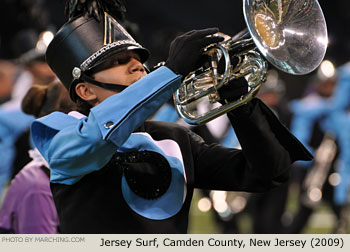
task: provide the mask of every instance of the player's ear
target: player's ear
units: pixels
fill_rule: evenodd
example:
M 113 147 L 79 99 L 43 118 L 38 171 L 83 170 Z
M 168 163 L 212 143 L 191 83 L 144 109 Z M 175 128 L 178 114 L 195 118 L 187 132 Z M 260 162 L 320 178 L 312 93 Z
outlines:
M 88 83 L 84 82 L 81 82 L 76 85 L 75 90 L 76 94 L 82 99 L 88 101 L 92 101 L 97 99 L 97 97 L 95 93 Z

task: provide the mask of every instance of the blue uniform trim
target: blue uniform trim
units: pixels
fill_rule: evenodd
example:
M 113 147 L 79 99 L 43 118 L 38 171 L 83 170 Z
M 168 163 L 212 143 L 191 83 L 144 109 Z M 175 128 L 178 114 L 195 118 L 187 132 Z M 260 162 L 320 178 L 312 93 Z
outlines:
M 175 215 L 181 210 L 184 197 L 185 183 L 184 172 L 184 168 L 179 158 L 166 155 L 160 147 L 156 145 L 152 138 L 148 135 L 136 133 L 130 136 L 129 138 L 118 151 L 125 152 L 137 150 L 142 151 L 146 150 L 156 152 L 160 154 L 167 159 L 171 168 L 172 176 L 170 185 L 166 193 L 157 199 L 149 200 L 141 198 L 130 189 L 124 176 L 122 179 L 122 193 L 125 200 L 132 210 L 146 218 L 158 220 L 165 219 Z
M 181 76 L 175 74 L 169 69 L 165 67 L 161 67 L 130 86 L 122 92 L 108 98 L 98 105 L 94 107 L 88 117 L 83 118 L 79 120 L 73 117 L 57 112 L 51 114 L 35 121 L 31 127 L 33 143 L 48 162 L 51 168 L 51 182 L 65 184 L 73 184 L 87 174 L 100 169 L 106 165 L 117 150 L 127 140 L 131 133 L 153 114 L 170 98 L 172 94 L 181 84 Z

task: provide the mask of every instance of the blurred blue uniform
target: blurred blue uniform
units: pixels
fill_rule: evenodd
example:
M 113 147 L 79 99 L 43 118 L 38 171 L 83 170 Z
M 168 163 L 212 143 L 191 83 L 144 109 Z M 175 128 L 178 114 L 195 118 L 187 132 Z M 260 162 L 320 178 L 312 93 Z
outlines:
M 318 146 L 310 143 L 312 136 L 314 124 L 318 121 L 323 132 L 328 131 L 327 126 L 324 120 L 329 114 L 331 110 L 332 98 L 325 98 L 320 96 L 316 94 L 313 94 L 303 99 L 291 102 L 291 111 L 293 112 L 294 116 L 291 122 L 291 130 L 294 135 L 306 146 L 312 154 Z M 311 161 L 303 161 L 298 164 L 309 165 L 313 162 Z
M 335 187 L 335 192 L 334 199 L 336 204 L 343 205 L 349 201 L 350 185 L 350 63 L 349 63 L 339 68 L 338 72 L 339 76 L 337 87 L 334 94 L 333 105 L 331 108 L 331 114 L 327 121 L 328 127 L 331 128 L 337 139 L 340 148 L 339 159 L 339 166 L 337 170 L 341 177 L 341 180 L 339 185 Z
M 17 139 L 23 132 L 29 128 L 30 124 L 35 118 L 26 114 L 19 108 L 13 109 L 2 109 L 0 106 L 0 158 L 1 162 L 0 167 L 0 195 L 2 195 L 2 191 L 5 185 L 9 180 L 12 173 L 12 166 L 16 152 L 15 147 L 15 143 Z
M 21 109 L 21 103 L 24 96 L 33 83 L 33 76 L 27 71 L 19 69 L 16 78 L 14 82 L 10 100 L 0 105 L 0 161 L 1 159 L 0 168 L 0 198 L 4 187 L 9 180 L 13 171 L 13 164 L 16 154 L 16 148 L 15 144 L 17 140 L 25 131 L 29 129 L 30 124 L 35 118 L 26 114 Z
M 337 217 L 339 226 L 341 206 L 350 201 L 348 199 L 350 184 L 350 118 L 349 114 L 350 92 L 350 63 L 338 69 L 338 77 L 334 91 L 330 92 L 331 89 L 324 88 L 330 93 L 321 93 L 318 88 L 318 92 L 313 93 L 300 100 L 291 103 L 291 109 L 294 114 L 294 117 L 291 123 L 291 129 L 294 135 L 308 148 L 310 152 L 315 152 L 321 143 L 325 134 L 329 133 L 334 136 L 337 144 L 337 155 L 332 162 L 328 175 L 333 172 L 337 172 L 341 178 L 340 184 L 335 186 L 330 184 L 327 179 L 323 185 L 322 192 L 324 199 L 328 201 Z M 307 220 L 313 211 L 312 205 L 308 205 L 301 197 L 300 202 L 301 206 L 292 223 L 287 229 L 287 233 L 299 233 L 306 224 Z M 298 166 L 306 168 L 297 172 L 303 174 L 302 180 L 304 179 L 309 168 L 313 168 L 313 161 L 303 162 L 298 162 Z M 317 84 L 326 86 L 325 82 Z M 306 188 L 300 188 L 303 193 Z M 320 86 L 315 87 L 320 88 Z

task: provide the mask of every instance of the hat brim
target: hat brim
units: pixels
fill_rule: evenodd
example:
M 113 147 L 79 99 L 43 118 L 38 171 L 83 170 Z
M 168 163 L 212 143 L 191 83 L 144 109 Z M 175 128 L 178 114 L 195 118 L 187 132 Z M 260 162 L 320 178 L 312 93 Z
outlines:
M 136 46 L 134 45 L 129 45 L 128 44 L 121 46 L 117 47 L 113 47 L 107 50 L 93 60 L 85 70 L 84 67 L 82 67 L 85 72 L 90 71 L 96 68 L 98 68 L 104 63 L 109 60 L 113 58 L 117 55 L 126 51 L 133 51 L 137 53 L 140 57 L 141 63 L 142 63 L 146 62 L 150 55 L 149 51 L 145 48 Z
M 90 63 L 88 67 L 84 72 L 88 72 L 93 74 L 103 70 L 108 69 L 108 63 L 105 68 L 102 64 L 113 58 L 120 53 L 127 51 L 135 51 L 140 57 L 141 63 L 142 63 L 146 62 L 150 55 L 150 53 L 146 48 L 140 47 L 133 45 L 127 45 L 107 50 L 93 61 Z M 77 97 L 77 95 L 75 92 L 75 88 L 76 84 L 80 81 L 76 80 L 71 83 L 71 84 L 69 88 L 69 92 L 70 96 L 73 101 L 76 101 Z
M 135 194 L 130 188 L 128 184 L 124 175 L 123 175 L 121 184 L 122 190 L 122 194 L 126 202 L 133 211 L 142 216 L 150 219 L 157 220 L 161 220 L 169 218 L 177 214 L 181 210 L 184 200 L 186 193 L 186 186 L 183 166 L 179 159 L 172 157 L 166 156 L 169 162 L 171 167 L 172 176 L 170 184 L 168 189 L 163 195 L 158 198 L 149 200 L 143 198 Z

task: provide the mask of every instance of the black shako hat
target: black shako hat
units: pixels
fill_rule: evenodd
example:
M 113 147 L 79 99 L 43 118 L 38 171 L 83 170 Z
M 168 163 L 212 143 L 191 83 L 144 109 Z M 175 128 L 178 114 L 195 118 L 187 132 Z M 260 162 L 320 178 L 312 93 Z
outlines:
M 60 29 L 56 34 L 54 38 L 49 45 L 46 52 L 46 60 L 48 64 L 68 90 L 72 99 L 75 100 L 76 96 L 74 89 L 80 78 L 82 73 L 91 70 L 110 59 L 119 53 L 130 50 L 137 51 L 143 64 L 147 60 L 150 54 L 148 50 L 144 48 L 132 38 L 132 36 L 111 16 L 105 12 L 101 23 L 94 18 L 86 15 L 82 15 L 70 20 L 64 25 Z

